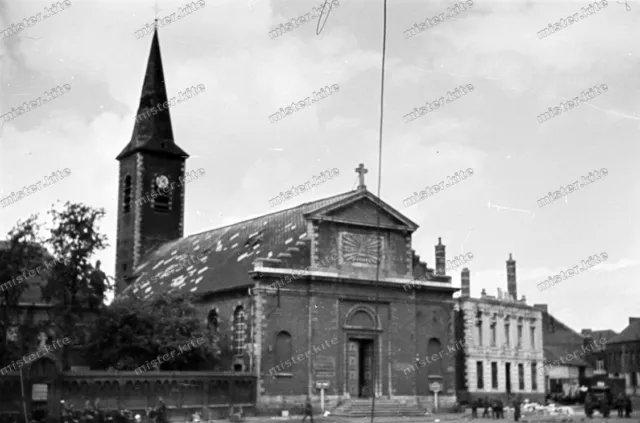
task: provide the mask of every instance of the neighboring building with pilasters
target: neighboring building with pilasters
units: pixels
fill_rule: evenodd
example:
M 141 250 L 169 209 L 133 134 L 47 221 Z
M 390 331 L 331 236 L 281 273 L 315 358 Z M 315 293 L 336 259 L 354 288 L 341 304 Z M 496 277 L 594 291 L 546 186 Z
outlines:
M 507 264 L 508 290 L 503 294 L 499 288 L 497 297 L 488 296 L 483 289 L 481 298 L 470 298 L 470 272 L 466 268 L 462 270 L 462 294 L 456 305 L 456 329 L 458 338 L 470 336 L 473 341 L 466 344 L 463 353 L 459 355 L 457 361 L 457 375 L 458 397 L 460 401 L 468 401 L 479 398 L 499 398 L 506 401 L 511 394 L 521 394 L 532 401 L 543 401 L 545 394 L 543 359 L 542 315 L 539 310 L 527 305 L 524 297 L 520 300 L 515 300 L 517 293 L 515 274 L 515 262 L 510 255 Z

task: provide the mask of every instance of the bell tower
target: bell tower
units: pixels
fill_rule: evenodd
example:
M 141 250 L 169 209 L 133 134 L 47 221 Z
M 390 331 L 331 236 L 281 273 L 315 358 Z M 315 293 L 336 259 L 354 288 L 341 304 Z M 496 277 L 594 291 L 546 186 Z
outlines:
M 157 30 L 156 28 L 153 38 L 137 114 L 131 139 L 116 159 L 119 163 L 118 216 L 116 254 L 116 295 L 120 293 L 129 283 L 134 270 L 141 262 L 146 254 L 160 245 L 183 236 L 185 187 L 181 183 L 185 174 L 185 162 L 189 155 L 175 143 L 172 128 Z

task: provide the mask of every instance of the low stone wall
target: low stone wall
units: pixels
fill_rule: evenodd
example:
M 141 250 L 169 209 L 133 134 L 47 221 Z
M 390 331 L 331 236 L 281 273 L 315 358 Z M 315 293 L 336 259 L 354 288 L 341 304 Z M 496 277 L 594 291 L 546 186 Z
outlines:
M 31 415 L 36 407 L 46 409 L 50 418 L 58 419 L 60 414 L 60 401 L 63 400 L 81 410 L 87 400 L 92 402 L 99 397 L 102 410 L 114 410 L 125 408 L 142 415 L 147 408 L 156 406 L 157 397 L 162 397 L 167 409 L 167 416 L 169 420 L 183 422 L 189 420 L 194 411 L 201 411 L 206 405 L 213 418 L 226 418 L 230 413 L 231 405 L 237 412 L 241 406 L 243 414 L 249 416 L 256 415 L 256 376 L 248 373 L 230 372 L 144 372 L 138 375 L 133 372 L 118 372 L 91 371 L 87 372 L 65 372 L 38 378 L 26 377 L 24 383 L 24 391 L 27 395 L 27 415 Z M 10 374 L 0 379 L 0 413 L 18 413 L 23 414 L 19 374 Z M 34 384 L 46 386 L 46 402 L 34 403 L 30 395 Z

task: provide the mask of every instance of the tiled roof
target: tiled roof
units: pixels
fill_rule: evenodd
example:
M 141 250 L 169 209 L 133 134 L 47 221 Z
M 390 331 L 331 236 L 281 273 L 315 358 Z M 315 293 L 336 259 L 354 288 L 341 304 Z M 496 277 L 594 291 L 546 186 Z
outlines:
M 613 337 L 607 341 L 607 344 L 616 343 L 628 342 L 635 341 L 640 341 L 640 320 L 634 320 L 618 335 Z
M 582 352 L 581 345 L 574 346 L 568 345 L 558 345 L 554 346 L 543 346 L 545 362 L 552 362 L 558 360 L 559 362 L 562 357 L 563 365 L 578 367 L 586 367 L 589 365 L 584 360 L 572 356 L 570 360 L 567 359 L 567 355 L 572 354 L 577 351 L 578 352 Z
M 584 337 L 565 324 L 561 322 L 547 312 L 543 312 L 543 325 L 544 345 L 562 345 L 566 344 L 575 345 L 582 345 L 584 341 Z
M 288 248 L 296 246 L 296 242 L 306 240 L 307 230 L 304 214 L 362 195 L 355 190 L 301 205 L 295 207 L 212 230 L 170 242 L 153 251 L 135 271 L 138 276 L 135 282 L 124 290 L 122 295 L 126 296 L 133 292 L 143 299 L 147 299 L 161 292 L 202 294 L 253 285 L 254 281 L 248 273 L 254 269 L 254 261 L 258 258 L 277 258 L 280 253 L 286 253 Z M 187 257 L 192 260 L 187 266 L 181 265 Z
M 610 330 L 595 330 L 591 332 L 591 338 L 594 340 L 599 340 L 604 337 L 607 341 L 608 342 L 616 336 L 618 335 L 615 331 L 608 329 Z

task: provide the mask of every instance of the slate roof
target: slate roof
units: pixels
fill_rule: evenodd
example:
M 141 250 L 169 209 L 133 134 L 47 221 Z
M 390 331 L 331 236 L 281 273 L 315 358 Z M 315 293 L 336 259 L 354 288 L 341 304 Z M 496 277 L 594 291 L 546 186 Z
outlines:
M 147 299 L 161 292 L 202 294 L 253 285 L 254 281 L 247 272 L 254 270 L 254 261 L 258 258 L 274 258 L 307 237 L 307 229 L 304 214 L 348 200 L 360 197 L 362 193 L 355 190 L 344 193 L 291 208 L 169 242 L 149 254 L 135 271 L 138 276 L 135 282 L 122 291 L 121 295 L 125 296 L 134 293 L 140 298 Z M 199 256 L 200 260 L 193 260 L 187 267 L 181 266 L 181 260 Z
M 581 346 L 583 343 L 585 338 L 565 324 L 560 321 L 547 312 L 543 312 L 543 327 L 544 345 L 577 345 Z
M 607 341 L 613 339 L 614 337 L 618 335 L 615 331 L 608 329 L 610 330 L 595 330 L 591 332 L 591 338 L 594 340 L 599 340 L 604 337 Z
M 568 354 L 572 354 L 577 351 L 582 353 L 581 345 L 578 345 L 577 348 L 567 345 L 558 345 L 554 346 L 543 346 L 544 354 L 544 358 L 545 362 L 551 362 L 562 359 L 564 361 L 564 365 L 576 367 L 586 367 L 590 365 L 580 358 L 572 357 L 570 361 L 566 358 Z
M 613 337 L 607 341 L 607 344 L 616 343 L 631 342 L 636 341 L 640 341 L 640 320 L 634 320 L 618 335 Z

